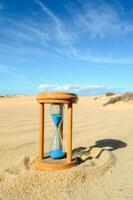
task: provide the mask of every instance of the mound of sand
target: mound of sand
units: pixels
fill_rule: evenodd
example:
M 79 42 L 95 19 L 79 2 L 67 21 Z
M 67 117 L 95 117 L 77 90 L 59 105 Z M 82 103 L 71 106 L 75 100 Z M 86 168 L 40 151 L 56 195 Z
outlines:
M 0 183 L 1 192 L 0 193 L 3 199 L 11 199 L 16 200 L 21 199 L 25 200 L 30 199 L 34 200 L 35 199 L 41 200 L 42 199 L 50 199 L 48 200 L 57 199 L 68 199 L 72 198 L 77 199 L 81 198 L 87 199 L 88 188 L 87 186 L 91 184 L 91 179 L 98 179 L 115 163 L 115 159 L 111 152 L 108 151 L 101 148 L 97 148 L 87 149 L 87 148 L 83 151 L 75 151 L 73 155 L 80 157 L 83 163 L 75 167 L 68 170 L 50 172 L 50 171 L 41 172 L 34 169 L 34 161 L 28 157 L 24 157 L 24 159 L 17 165 L 5 170 L 5 172 L 1 174 Z

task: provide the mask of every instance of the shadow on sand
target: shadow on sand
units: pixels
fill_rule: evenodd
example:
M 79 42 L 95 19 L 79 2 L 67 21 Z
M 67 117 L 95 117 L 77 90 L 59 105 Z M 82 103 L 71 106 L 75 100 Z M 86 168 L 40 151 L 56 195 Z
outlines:
M 100 157 L 105 150 L 108 151 L 112 151 L 116 150 L 120 148 L 125 148 L 127 145 L 128 144 L 120 140 L 114 139 L 104 139 L 96 141 L 94 145 L 87 147 L 80 147 L 73 149 L 72 153 L 74 158 L 78 158 L 77 159 L 78 164 L 85 162 L 87 160 L 89 160 L 93 158 L 91 155 L 92 150 L 95 149 L 99 148 L 99 150 L 95 156 L 96 159 L 100 158 Z

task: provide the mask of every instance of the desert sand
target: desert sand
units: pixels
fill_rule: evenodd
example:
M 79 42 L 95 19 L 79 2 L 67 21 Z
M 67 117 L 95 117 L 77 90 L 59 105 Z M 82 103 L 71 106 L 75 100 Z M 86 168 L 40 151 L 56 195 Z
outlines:
M 124 200 L 133 200 L 133 103 L 131 102 L 126 103 L 121 102 L 103 107 L 103 104 L 108 101 L 110 97 L 100 96 L 98 98 L 92 97 L 80 97 L 78 104 L 74 105 L 73 138 L 73 153 L 79 156 L 86 161 L 75 167 L 67 170 L 59 171 L 37 171 L 34 166 L 38 151 L 38 111 L 39 111 L 35 96 L 19 96 L 11 98 L 0 98 L 0 200 L 51 200 L 55 199 L 70 200 Z M 49 115 L 49 107 L 47 107 L 46 116 L 46 120 L 45 151 L 48 151 L 51 139 L 54 132 L 54 127 Z M 64 133 L 66 136 L 66 121 L 64 127 Z M 63 119 L 67 119 L 65 115 Z M 66 138 L 64 136 L 64 143 Z

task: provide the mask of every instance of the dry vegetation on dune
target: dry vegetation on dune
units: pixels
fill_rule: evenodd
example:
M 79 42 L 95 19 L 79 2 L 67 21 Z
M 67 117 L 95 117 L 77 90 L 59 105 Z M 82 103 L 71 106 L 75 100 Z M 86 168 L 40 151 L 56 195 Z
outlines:
M 16 95 L 0 95 L 0 97 L 1 99 L 6 98 L 13 98 L 18 96 Z
M 103 104 L 103 106 L 105 106 L 109 104 L 115 104 L 117 102 L 121 102 L 119 101 L 126 102 L 133 101 L 133 92 L 128 92 L 124 94 L 116 97 L 111 98 L 107 103 Z
M 108 96 L 112 96 L 116 94 L 112 92 L 111 92 L 109 92 L 104 95 Z

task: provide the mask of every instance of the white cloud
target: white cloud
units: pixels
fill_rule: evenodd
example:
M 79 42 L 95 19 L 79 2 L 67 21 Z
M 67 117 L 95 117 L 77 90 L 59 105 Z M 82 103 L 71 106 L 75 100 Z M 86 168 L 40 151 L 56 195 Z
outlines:
M 56 47 L 52 49 L 57 53 L 61 55 L 67 56 L 73 59 L 88 61 L 96 63 L 104 63 L 129 64 L 133 64 L 133 59 L 128 57 L 122 58 L 117 55 L 117 53 L 112 55 L 112 56 L 99 55 L 94 53 L 92 55 L 91 50 L 91 48 L 87 47 L 84 48 L 84 51 L 81 52 L 79 47 L 78 46 L 78 41 L 79 43 L 78 37 L 82 42 L 82 37 L 86 36 L 86 42 L 89 39 L 99 38 L 102 39 L 106 37 L 114 36 L 118 35 L 117 36 L 128 33 L 133 32 L 133 26 L 132 24 L 125 21 L 121 18 L 120 14 L 124 14 L 122 8 L 117 8 L 105 3 L 97 4 L 96 8 L 95 6 L 94 8 L 92 3 L 87 4 L 82 2 L 83 6 L 80 10 L 75 9 L 73 12 L 71 9 L 71 22 L 69 23 L 69 27 L 71 27 L 71 32 L 69 28 L 68 30 L 65 23 L 63 23 L 61 19 L 60 19 L 48 8 L 39 0 L 36 0 L 36 4 L 37 2 L 43 10 L 45 14 L 47 14 L 53 21 L 55 25 L 57 30 L 57 34 L 60 38 L 60 42 L 64 45 L 65 44 L 65 47 L 61 46 L 63 47 L 58 46 L 58 41 L 56 41 Z M 74 36 L 77 35 L 77 38 Z M 85 34 L 88 33 L 88 35 Z
M 44 58 L 44 56 L 49 54 L 53 57 L 53 54 L 60 55 L 67 58 L 80 60 L 92 62 L 97 63 L 108 63 L 129 64 L 133 64 L 133 59 L 129 57 L 120 57 L 120 52 L 113 48 L 112 47 L 107 49 L 107 54 L 103 53 L 102 47 L 99 54 L 99 45 L 97 49 L 93 47 L 93 54 L 91 48 L 89 44 L 90 39 L 96 39 L 100 40 L 106 37 L 110 42 L 110 36 L 114 36 L 114 35 L 119 37 L 121 34 L 125 34 L 133 32 L 133 25 L 127 22 L 124 18 L 120 16 L 123 12 L 115 7 L 111 6 L 107 4 L 97 4 L 96 7 L 92 6 L 93 2 L 89 2 L 89 6 L 82 1 L 81 3 L 82 5 L 80 9 L 76 8 L 67 14 L 71 16 L 69 16 L 66 21 L 65 21 L 57 16 L 47 7 L 39 0 L 35 0 L 40 9 L 44 12 L 45 16 L 39 23 L 34 17 L 34 20 L 29 18 L 30 19 L 23 20 L 9 19 L 5 18 L 0 20 L 1 31 L 0 32 L 0 37 L 4 38 L 3 43 L 1 39 L 0 52 L 1 54 L 8 55 L 11 59 L 16 58 L 17 60 L 22 59 L 33 59 L 33 57 L 39 57 Z M 107 45 L 103 40 L 104 53 Z M 52 24 L 47 22 L 46 17 L 51 19 Z M 111 53 L 112 56 L 105 56 Z M 6 23 L 9 26 L 5 26 Z
M 39 0 L 35 0 L 35 1 L 41 8 L 44 12 L 46 14 L 51 18 L 55 25 L 57 32 L 57 39 L 64 44 L 68 44 L 72 42 L 73 41 L 72 36 L 66 29 L 66 27 L 60 19 L 48 8 Z
M 123 58 L 118 57 L 120 58 L 105 56 L 98 56 L 90 53 L 90 51 L 86 51 L 82 52 L 72 46 L 69 49 L 69 51 L 67 51 L 67 55 L 71 57 L 73 59 L 75 59 L 87 61 L 97 63 L 103 63 L 118 64 L 133 64 L 133 59 L 131 58 L 125 58 L 121 57 Z
M 6 65 L 0 64 L 0 76 L 1 74 L 6 76 L 8 75 L 11 79 L 15 80 L 13 79 L 16 79 L 20 81 L 24 81 L 22 82 L 30 84 L 32 85 L 33 84 L 35 79 L 39 79 L 37 80 L 41 79 L 41 77 L 37 75 L 32 74 L 27 71 L 23 71 L 22 69 L 19 69 L 19 67 L 11 67 L 10 65 L 10 67 Z
M 35 43 L 38 41 L 38 44 L 42 44 L 43 46 L 47 46 L 47 44 L 50 40 L 51 39 L 49 35 L 47 30 L 45 29 L 46 28 L 37 24 L 33 21 L 32 20 L 22 21 L 24 22 L 20 21 L 19 20 L 19 24 L 17 20 L 13 19 L 6 19 L 8 26 L 4 26 L 6 25 L 2 24 L 1 27 L 3 35 L 7 37 L 13 41 L 19 42 L 23 42 L 25 44 Z
M 19 68 L 9 67 L 5 65 L 1 64 L 0 65 L 0 74 L 7 74 L 13 77 L 21 78 L 22 79 L 26 79 L 27 78 L 26 75 L 25 76 L 23 71 L 18 69 Z
M 47 84 L 42 84 L 40 85 L 39 85 L 38 89 L 42 91 L 45 90 L 47 90 L 51 88 L 51 85 Z
M 54 85 L 46 84 L 42 84 L 40 85 L 39 85 L 38 89 L 41 91 L 47 92 L 50 91 L 59 91 L 70 92 L 75 93 L 81 95 L 90 95 L 101 94 L 106 93 L 106 92 L 115 90 L 114 88 L 110 87 L 101 86 L 97 85 Z
M 93 6 L 89 3 L 84 6 L 84 9 L 79 12 L 74 11 L 74 17 L 76 26 L 78 26 L 80 31 L 81 32 L 85 32 L 89 34 L 88 37 L 92 38 L 92 39 L 97 37 L 102 38 L 108 37 L 111 36 L 117 36 L 133 32 L 133 27 L 132 23 L 128 23 L 128 22 L 122 19 L 124 18 L 120 15 L 123 15 L 123 13 L 122 9 L 119 9 L 114 6 L 107 4 L 104 3 Z

